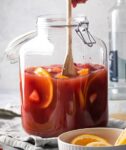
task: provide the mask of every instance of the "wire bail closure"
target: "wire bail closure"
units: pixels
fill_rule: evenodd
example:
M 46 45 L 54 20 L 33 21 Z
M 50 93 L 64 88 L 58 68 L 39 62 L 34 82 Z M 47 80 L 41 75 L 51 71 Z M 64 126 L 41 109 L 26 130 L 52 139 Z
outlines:
M 75 30 L 78 35 L 83 42 L 85 44 L 90 47 L 92 47 L 95 43 L 96 45 L 96 42 L 94 38 L 90 32 L 89 31 L 89 20 L 88 22 L 87 17 L 85 17 L 84 21 L 82 21 L 80 22 Z

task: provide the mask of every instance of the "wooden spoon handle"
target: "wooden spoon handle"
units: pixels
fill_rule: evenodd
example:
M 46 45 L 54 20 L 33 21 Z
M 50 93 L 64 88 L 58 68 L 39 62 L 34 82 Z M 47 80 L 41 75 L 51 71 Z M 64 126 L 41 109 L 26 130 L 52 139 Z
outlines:
M 65 38 L 67 38 L 66 42 L 67 46 L 67 53 L 65 61 L 63 68 L 62 76 L 63 75 L 67 76 L 71 76 L 73 77 L 77 75 L 77 72 L 76 72 L 73 60 L 72 51 L 72 26 L 71 28 L 72 22 L 72 3 L 71 5 L 72 0 L 66 0 L 67 2 L 67 17 L 66 15 L 67 23 L 67 35 L 66 33 L 67 37 Z
M 67 2 L 67 17 L 66 15 L 67 23 L 67 27 L 68 25 L 67 30 L 67 41 L 66 39 L 67 43 L 67 48 L 68 52 L 71 51 L 72 51 L 72 28 L 70 27 L 72 24 L 72 4 L 71 6 L 72 2 L 71 4 L 72 0 L 66 0 Z

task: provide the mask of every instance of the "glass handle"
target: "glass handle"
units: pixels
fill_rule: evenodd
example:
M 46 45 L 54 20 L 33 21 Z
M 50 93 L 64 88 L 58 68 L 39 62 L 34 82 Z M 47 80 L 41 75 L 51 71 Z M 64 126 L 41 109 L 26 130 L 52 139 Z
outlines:
M 32 32 L 29 32 L 18 37 L 17 38 L 10 42 L 5 51 L 5 54 L 7 58 L 10 62 L 10 63 L 14 63 L 18 62 L 19 58 L 19 52 L 22 45 L 23 44 L 25 44 L 23 43 L 29 40 L 35 36 L 36 34 L 36 32 L 34 31 L 30 31 Z

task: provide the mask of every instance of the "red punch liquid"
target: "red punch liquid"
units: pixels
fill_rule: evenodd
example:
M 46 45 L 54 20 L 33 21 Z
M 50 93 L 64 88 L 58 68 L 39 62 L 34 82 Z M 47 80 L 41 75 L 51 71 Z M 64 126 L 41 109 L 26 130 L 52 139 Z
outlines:
M 100 65 L 86 64 L 76 64 L 75 66 L 77 70 L 78 74 L 76 77 L 67 77 L 61 75 L 62 69 L 62 65 L 56 65 L 45 67 L 35 67 L 27 68 L 24 73 L 24 76 L 22 76 L 23 81 L 21 81 L 22 113 L 22 120 L 24 129 L 30 134 L 36 135 L 44 137 L 52 137 L 57 136 L 63 132 L 68 131 L 74 129 L 90 127 L 106 126 L 108 117 L 107 92 L 107 71 L 106 67 Z

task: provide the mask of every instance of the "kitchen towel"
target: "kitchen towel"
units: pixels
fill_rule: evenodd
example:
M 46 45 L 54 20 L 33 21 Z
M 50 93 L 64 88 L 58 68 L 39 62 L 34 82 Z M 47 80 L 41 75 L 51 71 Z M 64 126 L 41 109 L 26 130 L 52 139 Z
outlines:
M 2 145 L 3 149 L 6 150 L 19 150 L 17 149 L 24 150 L 47 150 L 49 149 L 54 150 L 58 150 L 57 139 L 58 138 L 43 138 L 35 136 L 30 136 L 24 131 L 22 127 L 20 113 L 18 113 L 17 109 L 13 107 L 9 108 L 7 106 L 7 109 L 0 108 L 0 145 Z M 16 106 L 17 108 L 19 107 L 17 106 Z M 8 147 L 8 148 L 6 147 L 7 145 Z
M 38 137 L 32 136 L 26 137 L 20 136 L 22 137 L 15 137 L 13 134 L 13 136 L 9 134 L 6 133 L 0 136 L 0 140 L 1 146 L 2 144 L 4 148 L 5 146 L 5 150 L 6 150 L 6 146 L 8 146 L 13 149 L 16 150 L 20 149 L 21 150 L 50 150 L 48 149 L 54 150 L 58 150 L 57 141 L 57 139 L 55 138 L 47 138 L 49 139 Z
M 24 131 L 22 128 L 20 114 L 14 112 L 9 110 L 1 109 L 0 112 L 2 112 L 0 116 L 3 118 L 1 119 L 0 120 L 0 143 L 3 147 L 4 150 L 58 150 L 57 139 L 58 138 L 43 138 L 35 136 L 30 136 L 24 132 Z M 108 127 L 119 128 L 126 128 L 126 122 L 124 121 L 112 119 L 110 121 L 109 119 Z M 9 148 L 6 148 L 6 146 L 9 146 Z

